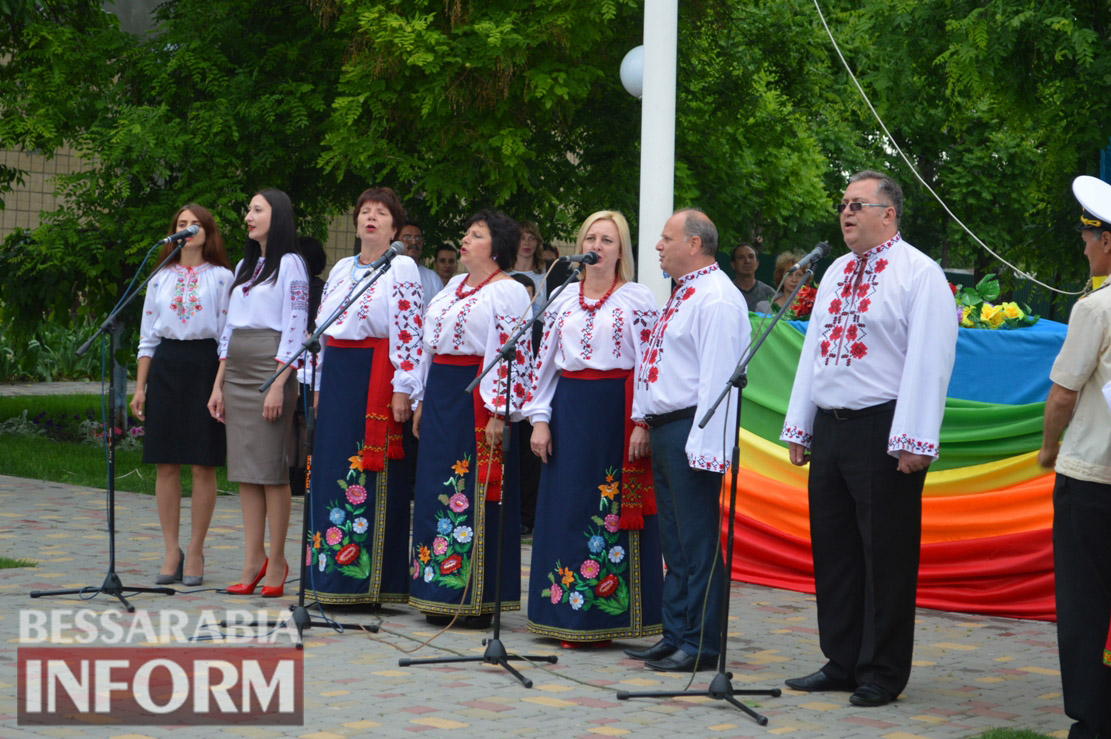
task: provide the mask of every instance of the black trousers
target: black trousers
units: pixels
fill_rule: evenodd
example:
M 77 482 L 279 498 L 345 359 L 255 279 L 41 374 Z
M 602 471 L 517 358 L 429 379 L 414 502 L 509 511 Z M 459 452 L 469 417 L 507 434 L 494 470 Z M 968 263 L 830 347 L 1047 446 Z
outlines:
M 521 481 L 520 494 L 522 527 L 535 528 L 537 498 L 542 465 L 540 458 L 532 452 L 530 442 L 533 426 L 528 420 L 522 420 L 517 425 L 520 436 L 520 473 Z
M 1111 614 L 1111 485 L 1082 481 L 1059 474 L 1055 480 L 1053 538 L 1058 641 L 1065 712 L 1074 721 L 1069 734 L 1070 739 L 1111 736 L 1111 668 L 1103 664 L 1102 657 Z
M 890 409 L 844 421 L 819 411 L 814 424 L 809 481 L 811 535 L 815 574 L 820 645 L 829 662 L 822 668 L 831 679 L 876 684 L 898 696 L 909 679 L 913 648 L 916 590 L 921 538 L 921 498 L 926 470 L 908 475 L 897 471 L 897 460 L 886 452 L 894 410 Z

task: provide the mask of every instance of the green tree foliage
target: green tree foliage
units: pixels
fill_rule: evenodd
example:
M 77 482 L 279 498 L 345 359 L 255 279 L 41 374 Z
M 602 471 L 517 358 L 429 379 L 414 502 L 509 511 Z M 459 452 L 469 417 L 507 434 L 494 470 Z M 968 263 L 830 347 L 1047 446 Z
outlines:
M 869 0 L 852 3 L 825 3 L 834 33 L 888 127 L 923 176 L 973 232 L 1005 258 L 1049 283 L 1076 290 L 1088 272 L 1074 228 L 1078 210 L 1069 185 L 1078 174 L 1098 174 L 1098 151 L 1108 144 L 1111 67 L 1107 31 L 1111 23 L 1111 8 L 1105 3 L 1082 3 L 1054 0 L 1033 4 L 1011 0 L 931 0 Z M 842 71 L 836 69 L 833 83 L 843 95 L 846 119 L 874 144 L 865 163 L 891 168 L 908 194 L 904 233 L 950 266 L 975 267 L 978 274 L 1002 270 L 1007 289 L 1016 285 L 1010 272 L 973 242 L 914 179 L 908 168 L 883 143 L 878 127 Z
M 323 233 L 326 216 L 347 205 L 359 186 L 352 178 L 322 177 L 316 163 L 321 155 L 321 133 L 331 113 L 337 64 L 345 45 L 320 25 L 312 10 L 297 0 L 275 2 L 171 0 L 158 8 L 156 29 L 142 39 L 122 32 L 115 18 L 99 9 L 99 3 L 74 1 L 21 6 L 7 17 L 11 28 L 1 41 L 0 56 L 11 60 L 0 68 L 0 147 L 50 152 L 68 145 L 88 163 L 83 170 L 58 179 L 67 207 L 44 215 L 44 223 L 32 233 L 14 234 L 0 253 L 0 295 L 7 311 L 34 326 L 33 316 L 62 321 L 71 313 L 101 313 L 110 307 L 151 243 L 164 232 L 179 205 L 197 201 L 217 214 L 234 263 L 244 238 L 240 217 L 252 192 L 269 186 L 287 190 L 298 209 L 303 231 Z M 2 173 L 9 184 L 19 173 Z
M 458 236 L 457 224 L 476 208 L 491 206 L 540 222 L 546 235 L 568 237 L 587 212 L 608 207 L 636 216 L 641 106 L 621 89 L 617 70 L 624 53 L 642 41 L 643 6 L 635 0 L 231 0 L 170 0 L 159 7 L 157 28 L 142 38 L 130 36 L 92 0 L 0 0 L 0 143 L 0 147 L 49 152 L 68 145 L 87 160 L 87 169 L 59 181 L 69 206 L 51 214 L 35 233 L 14 235 L 0 252 L 0 300 L 22 315 L 59 315 L 83 295 L 86 311 L 103 311 L 177 206 L 192 199 L 213 207 L 234 249 L 243 239 L 238 219 L 249 193 L 270 185 L 289 191 L 308 231 L 323 235 L 323 222 L 369 183 L 393 186 L 429 235 L 428 244 Z M 1077 287 L 1087 270 L 1072 229 L 1076 211 L 1068 184 L 1077 173 L 1093 174 L 1111 128 L 1111 56 L 1107 49 L 1111 10 L 1106 3 L 933 0 L 821 0 L 836 39 L 893 135 L 928 182 L 985 242 L 1046 281 Z M 724 247 L 761 235 L 772 252 L 840 238 L 831 203 L 839 197 L 848 174 L 865 167 L 891 171 L 908 192 L 903 228 L 907 238 L 950 266 L 1001 269 L 939 207 L 894 152 L 837 58 L 810 0 L 690 0 L 680 6 L 676 204 L 702 206 L 718 224 Z M 0 170 L 0 197 L 21 174 Z
M 583 218 L 583 210 L 613 207 L 636 213 L 639 104 L 621 88 L 617 70 L 625 53 L 639 42 L 641 20 L 639 4 L 631 0 L 568 0 L 522 3 L 515 0 L 393 0 L 344 0 L 323 5 L 324 14 L 335 18 L 337 33 L 350 40 L 322 164 L 332 174 L 355 172 L 369 180 L 394 185 L 410 208 L 445 238 L 457 238 L 457 224 L 478 207 L 498 206 L 519 218 L 537 219 L 547 233 L 563 232 Z
M 829 87 L 828 47 L 817 34 L 813 8 L 802 0 L 742 2 L 706 2 L 681 10 L 676 153 L 677 161 L 676 204 L 697 204 L 715 221 L 722 239 L 721 250 L 730 252 L 737 242 L 761 239 L 771 251 L 809 247 L 820 238 L 832 238 L 837 232 L 831 204 L 836 183 L 827 183 L 827 173 L 855 148 L 836 93 Z

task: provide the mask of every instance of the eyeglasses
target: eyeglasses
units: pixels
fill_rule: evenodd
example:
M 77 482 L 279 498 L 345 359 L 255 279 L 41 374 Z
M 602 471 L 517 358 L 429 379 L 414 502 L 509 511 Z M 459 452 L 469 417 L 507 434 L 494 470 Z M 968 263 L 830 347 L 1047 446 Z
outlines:
M 406 235 L 401 237 L 401 241 L 405 243 L 419 243 L 424 241 L 423 235 Z
M 839 203 L 835 205 L 836 210 L 838 214 L 842 214 L 847 207 L 852 213 L 859 213 L 863 207 L 880 207 L 887 208 L 892 206 L 885 204 L 879 204 L 855 202 L 851 202 L 849 203 Z

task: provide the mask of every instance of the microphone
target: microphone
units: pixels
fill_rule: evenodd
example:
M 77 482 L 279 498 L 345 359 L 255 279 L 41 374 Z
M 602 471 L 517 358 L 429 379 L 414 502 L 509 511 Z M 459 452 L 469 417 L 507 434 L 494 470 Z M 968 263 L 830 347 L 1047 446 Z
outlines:
M 198 225 L 194 224 L 179 232 L 170 235 L 158 242 L 160 245 L 188 238 L 194 236 L 199 232 L 200 228 Z
M 370 269 L 377 269 L 390 262 L 397 256 L 403 253 L 405 249 L 405 245 L 399 241 L 394 241 L 384 253 L 379 258 L 375 260 L 369 265 Z
M 815 248 L 787 271 L 787 275 L 793 273 L 801 269 L 809 268 L 810 266 L 828 255 L 830 248 L 829 244 L 823 241 L 818 243 Z
M 564 256 L 560 257 L 560 261 L 571 263 L 582 263 L 588 265 L 596 264 L 598 261 L 598 256 L 596 252 L 584 252 L 586 253 L 569 256 Z

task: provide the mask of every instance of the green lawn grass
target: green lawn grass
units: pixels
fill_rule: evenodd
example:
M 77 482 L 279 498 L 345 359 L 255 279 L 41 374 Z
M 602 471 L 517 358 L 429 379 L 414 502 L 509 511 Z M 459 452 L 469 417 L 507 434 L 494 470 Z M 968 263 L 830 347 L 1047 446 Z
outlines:
M 59 482 L 103 489 L 107 483 L 107 466 L 103 444 L 6 434 L 0 437 L 0 474 Z M 30 420 L 43 413 L 58 426 L 64 426 L 57 434 L 63 438 L 77 438 L 76 429 L 81 419 L 85 419 L 90 409 L 96 419 L 100 419 L 100 397 L 93 395 L 0 397 L 0 422 L 19 415 L 26 409 Z M 143 465 L 140 450 L 125 450 L 117 447 L 115 455 L 116 490 L 150 494 L 154 493 L 155 473 L 154 465 Z M 227 481 L 225 468 L 217 468 L 217 489 L 222 492 L 232 492 L 236 487 Z M 185 495 L 191 494 L 191 476 L 186 466 L 182 472 L 182 488 Z
M 1051 739 L 1049 735 L 1025 729 L 995 728 L 969 739 Z
M 6 569 L 22 567 L 33 567 L 37 566 L 37 563 L 31 560 L 25 559 L 16 559 L 0 556 L 0 569 Z

